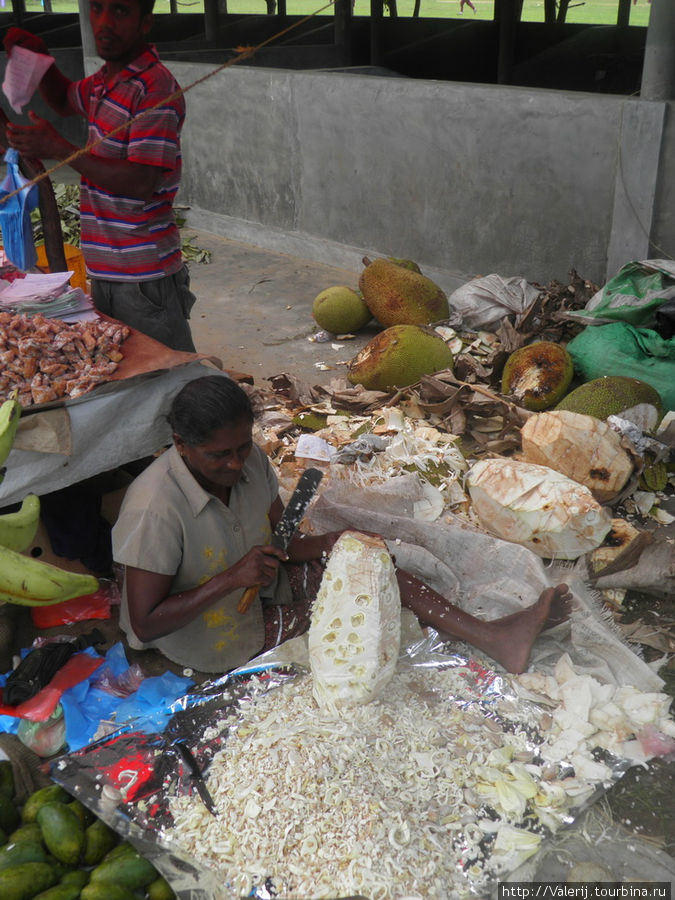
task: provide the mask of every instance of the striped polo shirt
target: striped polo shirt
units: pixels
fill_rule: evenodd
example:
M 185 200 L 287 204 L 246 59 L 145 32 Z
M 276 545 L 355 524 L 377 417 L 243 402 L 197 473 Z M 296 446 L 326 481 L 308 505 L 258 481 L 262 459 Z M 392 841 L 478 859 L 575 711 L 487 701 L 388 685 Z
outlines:
M 93 75 L 70 85 L 68 98 L 72 107 L 88 119 L 88 144 L 97 141 L 122 123 L 130 122 L 129 126 L 96 146 L 91 154 L 110 159 L 119 159 L 160 168 L 162 173 L 152 198 L 147 201 L 107 192 L 82 175 L 80 201 L 81 223 L 81 246 L 88 274 L 97 279 L 137 282 L 156 279 L 175 273 L 182 267 L 181 242 L 173 211 L 173 203 L 181 178 L 180 132 L 185 118 L 185 104 L 182 95 L 131 121 L 141 111 L 149 109 L 178 90 L 179 86 L 167 68 L 161 63 L 154 47 L 148 44 L 142 54 L 107 83 L 104 66 Z

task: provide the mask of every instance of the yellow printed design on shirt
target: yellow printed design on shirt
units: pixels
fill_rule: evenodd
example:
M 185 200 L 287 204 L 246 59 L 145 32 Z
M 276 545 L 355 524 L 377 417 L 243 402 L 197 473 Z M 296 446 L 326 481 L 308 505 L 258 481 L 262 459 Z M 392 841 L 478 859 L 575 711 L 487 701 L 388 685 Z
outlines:
M 206 610 L 202 615 L 208 629 L 218 629 L 219 637 L 213 646 L 217 650 L 221 650 L 239 639 L 239 625 L 236 619 L 222 609 Z
M 250 534 L 251 546 L 261 545 L 268 545 L 271 543 L 272 535 L 272 529 L 268 515 L 262 520 L 258 529 Z
M 229 626 L 229 630 L 236 629 L 237 624 L 234 617 L 221 608 L 218 608 L 205 611 L 202 615 L 207 627 L 212 628 L 220 627 L 223 628 Z
M 223 547 L 217 551 L 211 546 L 208 545 L 203 548 L 202 553 L 205 563 L 205 572 L 199 583 L 202 584 L 212 577 L 228 568 L 226 551 Z

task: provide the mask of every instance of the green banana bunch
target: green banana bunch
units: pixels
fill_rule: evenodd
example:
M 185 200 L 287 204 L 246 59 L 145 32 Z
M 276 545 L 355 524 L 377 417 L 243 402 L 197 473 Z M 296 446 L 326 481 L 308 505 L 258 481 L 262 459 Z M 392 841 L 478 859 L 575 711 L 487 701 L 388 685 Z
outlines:
M 9 513 L 0 516 L 0 545 L 19 552 L 26 550 L 31 544 L 35 536 L 40 520 L 40 501 L 38 495 L 30 494 L 25 497 L 19 510 Z
M 13 396 L 3 402 L 0 406 L 0 467 L 9 455 L 13 445 L 22 409 L 18 401 Z
M 0 546 L 0 602 L 6 602 L 29 606 L 50 605 L 95 592 L 99 586 L 98 579 L 93 576 L 68 571 L 19 553 L 4 546 Z

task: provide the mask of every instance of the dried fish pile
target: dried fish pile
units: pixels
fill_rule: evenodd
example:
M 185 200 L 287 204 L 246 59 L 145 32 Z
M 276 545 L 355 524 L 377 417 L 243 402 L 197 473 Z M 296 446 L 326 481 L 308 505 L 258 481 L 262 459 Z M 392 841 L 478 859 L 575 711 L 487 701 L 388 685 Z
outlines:
M 17 390 L 19 402 L 24 408 L 64 398 L 75 398 L 87 393 L 96 386 L 110 379 L 124 356 L 120 347 L 131 331 L 126 325 L 99 320 L 71 324 L 39 315 L 29 317 L 0 311 L 0 401 Z

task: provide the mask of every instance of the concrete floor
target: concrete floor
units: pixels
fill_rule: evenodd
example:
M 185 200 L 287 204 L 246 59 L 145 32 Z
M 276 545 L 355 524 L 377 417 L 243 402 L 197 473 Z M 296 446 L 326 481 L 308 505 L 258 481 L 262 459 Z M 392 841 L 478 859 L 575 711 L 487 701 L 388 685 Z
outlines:
M 184 238 L 193 236 L 192 245 L 211 252 L 211 263 L 190 263 L 191 286 L 198 299 L 190 320 L 197 352 L 218 356 L 226 368 L 251 374 L 256 385 L 277 374 L 288 373 L 309 384 L 327 384 L 335 377 L 346 377 L 347 363 L 379 329 L 371 324 L 351 340 L 314 342 L 309 338 L 320 330 L 311 315 L 313 300 L 320 291 L 333 285 L 358 286 L 359 271 L 351 271 L 292 256 L 270 252 L 208 233 L 185 228 Z

